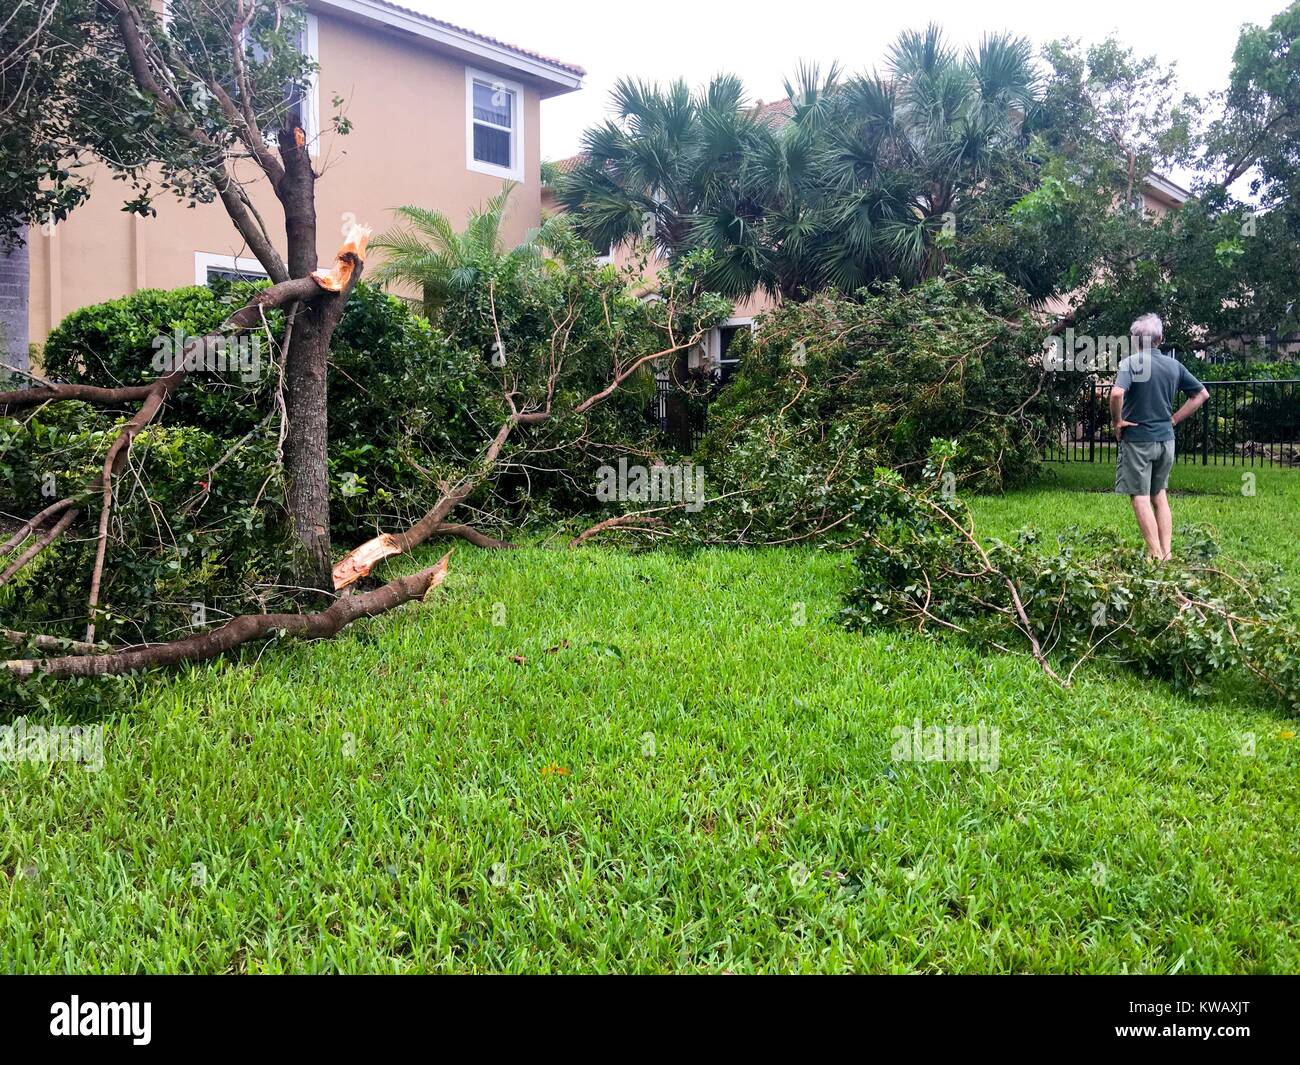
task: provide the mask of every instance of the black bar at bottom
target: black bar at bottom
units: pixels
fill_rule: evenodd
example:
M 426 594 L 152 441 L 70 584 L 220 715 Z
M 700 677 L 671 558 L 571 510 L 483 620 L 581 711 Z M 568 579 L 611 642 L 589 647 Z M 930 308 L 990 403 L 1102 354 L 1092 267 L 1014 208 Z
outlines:
M 12 1051 L 72 1049 L 80 1055 L 109 1049 L 128 1054 L 202 1049 L 206 1056 L 233 1050 L 346 1052 L 425 1047 L 434 1054 L 464 1042 L 490 1053 L 517 1048 L 543 1057 L 638 1044 L 657 1033 L 669 1047 L 688 1030 L 693 1042 L 736 1049 L 759 1037 L 767 1049 L 786 1032 L 805 1047 L 847 1034 L 867 1045 L 888 1045 L 903 1037 L 928 1053 L 946 1047 L 987 1051 L 1066 1045 L 1075 1051 L 1131 1045 L 1144 1054 L 1153 1045 L 1183 1053 L 1196 1047 L 1222 1057 L 1243 1044 L 1251 1050 L 1287 1045 L 1294 1037 L 1295 981 L 1261 977 L 952 977 L 940 980 L 868 977 L 869 984 L 843 988 L 841 1002 L 828 1001 L 824 984 L 718 979 L 705 991 L 673 981 L 622 983 L 588 981 L 580 992 L 557 981 L 527 983 L 357 977 L 146 977 L 11 977 L 0 981 L 0 1018 L 8 1060 L 21 1060 Z M 117 1025 L 120 1034 L 84 1034 Z M 700 1011 L 702 993 L 707 996 L 707 1021 Z

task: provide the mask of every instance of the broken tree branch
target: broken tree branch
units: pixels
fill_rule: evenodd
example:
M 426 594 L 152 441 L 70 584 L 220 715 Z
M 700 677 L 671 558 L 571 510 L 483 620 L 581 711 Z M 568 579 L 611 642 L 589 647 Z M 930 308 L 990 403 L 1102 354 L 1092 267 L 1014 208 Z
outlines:
M 116 652 L 74 655 L 48 659 L 19 659 L 2 663 L 13 675 L 24 677 L 39 673 L 58 678 L 119 675 L 148 669 L 211 659 L 252 641 L 268 638 L 279 632 L 307 639 L 328 639 L 356 620 L 380 615 L 412 600 L 423 598 L 446 579 L 450 551 L 434 565 L 360 595 L 339 597 L 324 611 L 308 614 L 269 614 L 240 616 L 212 630 L 171 642 Z
M 0 587 L 5 584 L 43 551 L 69 527 L 79 514 L 79 510 L 74 508 L 66 511 L 56 524 L 36 539 L 0 576 Z
M 642 522 L 646 527 L 663 526 L 663 519 L 652 517 L 642 513 L 629 513 L 607 519 L 592 526 L 570 540 L 569 548 L 579 547 L 589 539 L 610 529 L 620 527 L 633 526 L 636 531 L 649 531 L 649 529 L 634 526 L 635 522 Z

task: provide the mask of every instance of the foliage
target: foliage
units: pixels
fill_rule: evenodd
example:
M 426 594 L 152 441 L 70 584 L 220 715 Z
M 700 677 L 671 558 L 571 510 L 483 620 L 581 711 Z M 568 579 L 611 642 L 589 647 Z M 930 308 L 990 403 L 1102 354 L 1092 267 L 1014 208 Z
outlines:
M 1300 377 L 1300 367 L 1293 361 L 1261 361 L 1249 358 L 1227 358 L 1221 361 L 1198 363 L 1193 371 L 1201 381 L 1244 380 L 1288 380 Z
M 108 636 L 157 639 L 188 627 L 192 602 L 204 603 L 210 624 L 224 616 L 282 606 L 289 564 L 280 481 L 277 387 L 283 318 L 277 311 L 261 335 L 259 376 L 246 382 L 237 370 L 195 373 L 175 395 L 165 422 L 151 426 L 133 442 L 130 468 L 117 497 L 103 595 L 112 612 L 99 628 Z M 427 509 L 440 491 L 431 469 L 452 467 L 475 449 L 485 402 L 478 357 L 457 348 L 394 298 L 361 284 L 352 294 L 334 339 L 329 369 L 331 518 L 337 536 L 351 542 Z M 49 336 L 46 368 L 64 380 L 106 386 L 158 376 L 151 364 L 160 337 L 203 335 L 243 303 L 253 285 L 239 284 L 142 292 L 74 312 Z M 0 479 L 8 511 L 29 515 L 62 495 L 79 494 L 93 479 L 121 419 L 118 413 L 81 404 L 59 404 L 28 417 L 0 419 Z M 16 627 L 73 635 L 84 612 L 86 588 L 78 581 L 51 580 L 53 574 L 89 573 L 94 537 L 78 536 L 52 547 L 10 588 L 6 612 Z M 88 493 L 83 524 L 97 520 L 100 499 Z
M 978 541 L 968 508 L 957 495 L 942 490 L 942 470 L 956 452 L 955 445 L 937 442 L 924 478 L 909 487 L 895 471 L 877 469 L 873 480 L 862 485 L 854 510 L 854 531 L 862 540 L 855 557 L 856 579 L 841 616 L 849 627 L 896 626 L 934 633 L 955 631 L 983 647 L 999 648 L 1035 640 L 1069 683 L 1078 665 L 1089 659 L 1126 666 L 1199 692 L 1215 674 L 1234 674 L 1255 682 L 1265 698 L 1300 713 L 1300 632 L 1278 565 L 1250 566 L 1217 557 L 1218 547 L 1205 530 L 1182 529 L 1178 558 L 1164 563 L 1147 560 L 1137 547 L 1080 552 L 1067 529 L 1047 548 L 1033 529 L 1022 530 L 1012 543 L 994 540 L 986 550 Z
M 1026 310 L 1024 295 L 987 269 L 965 273 L 953 272 L 906 291 L 895 281 L 853 300 L 826 294 L 804 304 L 786 304 L 765 319 L 736 376 L 709 411 L 708 431 L 696 454 L 708 471 L 711 496 L 728 495 L 726 505 L 705 511 L 713 535 L 756 540 L 815 535 L 843 521 L 854 501 L 854 481 L 875 466 L 895 467 L 914 479 L 923 468 L 932 436 L 961 439 L 953 484 L 990 491 L 1025 483 L 1038 468 L 1036 445 L 1059 412 L 1065 375 L 1045 378 L 1036 365 L 1044 334 Z
M 1300 157 L 1297 153 L 1295 125 L 1300 113 L 1300 53 L 1295 46 L 1300 33 L 1300 4 L 1292 2 L 1265 26 L 1245 25 L 1241 31 L 1233 55 L 1233 65 L 1227 89 L 1218 99 L 1223 111 L 1207 130 L 1207 157 L 1219 167 L 1219 183 L 1227 187 L 1241 176 L 1251 175 L 1250 189 L 1265 210 L 1292 208 L 1300 181 Z
M 332 342 L 329 367 L 330 465 L 336 493 L 332 519 L 338 534 L 346 538 L 399 510 L 408 513 L 436 498 L 437 486 L 421 469 L 452 463 L 474 452 L 486 397 L 480 357 L 455 345 L 398 301 L 363 283 L 352 293 Z M 262 283 L 222 283 L 166 291 L 148 290 L 72 312 L 49 336 L 43 357 L 48 376 L 70 382 L 109 386 L 159 375 L 152 364 L 161 340 L 204 335 L 245 302 Z M 239 369 L 197 374 L 169 404 L 168 424 L 194 427 L 232 443 L 249 433 L 275 447 L 280 342 L 283 338 L 283 314 L 270 313 L 266 329 L 248 338 L 257 342 L 258 374 L 247 382 Z
M 708 249 L 713 257 L 704 282 L 725 295 L 742 296 L 759 287 L 801 300 L 829 285 L 847 294 L 870 282 L 896 276 L 911 280 L 940 273 L 955 227 L 976 202 L 1022 166 L 1025 146 L 1021 120 L 1037 92 L 1028 42 L 1008 35 L 987 35 L 978 46 L 959 56 L 932 25 L 923 32 L 903 33 L 893 45 L 885 72 L 846 79 L 805 65 L 786 86 L 787 99 L 765 109 L 751 106 L 737 77 L 722 74 L 697 94 L 679 80 L 665 88 L 624 80 L 614 90 L 615 119 L 588 131 L 580 164 L 557 180 L 557 198 L 576 218 L 579 231 L 599 248 L 645 238 L 671 261 L 691 250 Z
M 1295 54 L 1291 47 L 1300 23 L 1294 3 L 1266 28 L 1247 26 L 1240 33 L 1228 90 L 1211 96 L 1208 107 L 1192 97 L 1177 97 L 1172 69 L 1138 57 L 1112 40 L 1085 50 L 1072 42 L 1056 42 L 1046 50 L 1054 72 L 1033 125 L 1049 171 L 1062 175 L 1073 195 L 1101 196 L 1061 238 L 1077 257 L 1076 279 L 1089 283 L 1073 300 L 1075 331 L 1093 335 L 1123 335 L 1136 316 L 1155 309 L 1164 318 L 1167 344 L 1183 350 L 1227 351 L 1226 342 L 1270 332 L 1289 333 L 1300 327 L 1293 284 L 1300 265 L 1300 210 L 1293 206 L 1292 188 L 1299 187 L 1292 130 L 1298 102 Z M 1191 197 L 1176 211 L 1158 220 L 1141 211 L 1112 209 L 1131 201 L 1143 175 L 1195 165 Z M 1237 189 L 1247 176 L 1254 203 L 1244 202 Z M 1003 239 L 1009 258 L 1015 258 L 1008 233 Z M 1020 247 L 1034 259 L 1035 242 Z M 999 261 L 1013 278 L 1017 272 L 1003 259 Z
M 473 285 L 450 292 L 438 320 L 456 324 L 457 343 L 397 299 L 363 283 L 355 289 L 333 338 L 328 374 L 331 523 L 338 541 L 349 544 L 405 527 L 430 510 L 451 484 L 473 472 L 485 446 L 508 415 L 506 394 L 525 411 L 555 405 L 553 420 L 517 431 L 496 467 L 466 501 L 479 525 L 519 525 L 538 515 L 549 521 L 596 510 L 597 468 L 629 449 L 648 454 L 658 445 L 646 416 L 646 387 L 654 388 L 649 364 L 605 401 L 579 417 L 571 408 L 609 383 L 613 366 L 661 349 L 669 326 L 689 335 L 727 312 L 720 298 L 648 301 L 635 298 L 615 271 L 597 265 L 590 248 L 561 226 L 554 228 L 556 257 L 514 271 L 480 276 Z M 263 362 L 255 380 L 243 381 L 239 371 L 193 372 L 176 394 L 165 424 L 155 424 L 135 439 L 110 528 L 100 633 L 132 642 L 160 639 L 190 628 L 194 602 L 204 604 L 207 625 L 229 615 L 281 607 L 291 591 L 281 491 L 278 386 L 283 316 L 276 313 L 259 333 Z M 159 340 L 206 333 L 246 300 L 255 286 L 242 284 L 145 292 L 74 312 L 48 339 L 46 363 L 67 381 L 109 386 L 145 377 Z M 0 418 L 0 489 L 12 514 L 32 515 L 55 498 L 76 495 L 84 524 L 94 528 L 100 505 L 98 491 L 87 491 L 121 422 L 120 412 L 61 403 L 25 417 Z M 89 572 L 95 537 L 78 535 L 49 548 L 19 580 L 0 590 L 9 627 L 74 637 L 84 619 L 86 589 L 79 582 L 51 581 L 53 574 Z M 664 284 L 689 294 L 693 286 L 686 274 L 668 271 Z
M 608 383 L 615 365 L 664 348 L 669 334 L 688 337 L 705 323 L 725 318 L 730 306 L 721 298 L 696 291 L 698 274 L 707 269 L 707 258 L 689 254 L 650 283 L 664 299 L 645 300 L 635 293 L 648 287 L 644 279 L 597 263 L 593 248 L 575 232 L 567 217 L 552 218 L 515 249 L 503 248 L 500 229 L 509 189 L 473 214 L 463 233 L 457 233 L 443 215 L 415 207 L 402 210 L 415 225 L 388 235 L 377 244 L 382 257 L 372 276 L 424 289 L 435 326 L 478 360 L 485 389 L 494 393 L 497 416 L 477 418 L 483 443 L 505 414 L 501 396 L 508 388 L 522 411 L 550 407 L 557 416 L 513 437 L 491 490 L 480 494 L 474 504 L 490 513 L 517 519 L 539 509 L 554 518 L 592 510 L 596 469 L 627 449 L 644 454 L 663 449 L 646 418 L 656 370 L 683 353 L 675 351 L 655 365 L 646 365 L 603 402 L 579 418 L 564 413 Z
M 159 639 L 192 629 L 199 606 L 206 625 L 231 614 L 283 604 L 287 597 L 279 587 L 287 551 L 283 523 L 266 485 L 274 470 L 274 438 L 253 439 L 232 450 L 230 441 L 198 427 L 156 424 L 139 434 L 132 451 L 131 470 L 118 493 L 110 535 L 112 564 L 104 569 L 104 602 L 110 605 L 97 624 L 105 638 L 128 643 Z M 23 420 L 0 418 L 0 479 L 6 497 L 21 514 L 33 513 L 63 495 L 78 497 L 84 514 L 81 526 L 93 528 L 100 501 L 82 487 L 92 482 L 120 422 L 115 417 L 80 403 L 65 403 L 39 410 Z M 61 538 L 0 591 L 0 608 L 12 627 L 80 639 L 86 612 L 86 585 L 66 575 L 90 573 L 97 545 L 93 534 Z
M 25 223 L 49 227 L 61 220 L 89 194 L 89 185 L 81 172 L 82 155 L 69 147 L 76 101 L 76 76 L 85 58 L 65 44 L 91 33 L 93 26 L 93 6 L 86 0 L 30 0 L 8 7 L 0 25 L 0 159 L 5 163 L 0 169 L 0 252 L 22 238 Z
M 0 241 L 10 239 L 23 224 L 47 225 L 60 221 L 90 194 L 91 160 L 108 168 L 123 185 L 124 210 L 144 215 L 153 213 L 152 200 L 162 191 L 189 203 L 210 202 L 219 194 L 222 161 L 236 125 L 234 110 L 254 115 L 262 131 L 277 131 L 306 88 L 315 65 L 298 47 L 305 23 L 302 5 L 274 0 L 171 0 L 166 23 L 146 4 L 133 4 L 148 47 L 156 49 L 170 76 L 169 82 L 195 126 L 173 119 L 133 84 L 112 5 L 84 0 L 33 0 L 17 6 L 0 28 L 0 158 Z M 242 10 L 246 31 L 231 37 Z M 228 95 L 229 111 L 213 90 L 215 85 Z
M 1157 221 L 1147 221 L 1130 229 L 1105 257 L 1097 279 L 1077 297 L 1074 310 L 1075 331 L 1092 335 L 1126 335 L 1131 322 L 1141 314 L 1157 308 L 1165 324 L 1165 344 L 1184 351 L 1203 350 L 1228 354 L 1228 340 L 1250 340 L 1260 333 L 1288 333 L 1299 326 L 1293 280 L 1300 268 L 1300 252 L 1293 223 L 1282 211 L 1257 216 L 1221 189 L 1207 188 L 1176 212 Z
M 421 309 L 432 319 L 451 311 L 475 291 L 490 286 L 506 288 L 519 283 L 522 276 L 536 271 L 544 251 L 550 249 L 551 238 L 560 222 L 550 221 L 521 244 L 507 251 L 502 246 L 501 229 L 515 184 L 507 181 L 500 192 L 471 213 L 462 231 L 457 231 L 451 220 L 441 212 L 410 204 L 394 209 L 401 223 L 373 240 L 370 248 L 383 257 L 368 279 L 381 287 L 394 282 L 420 293 Z M 442 322 L 451 333 L 456 334 L 455 322 Z

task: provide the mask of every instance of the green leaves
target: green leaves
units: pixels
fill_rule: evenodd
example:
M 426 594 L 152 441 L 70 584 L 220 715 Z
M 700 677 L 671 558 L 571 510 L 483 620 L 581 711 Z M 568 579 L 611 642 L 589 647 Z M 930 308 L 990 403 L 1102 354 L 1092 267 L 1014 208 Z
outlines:
M 1042 330 L 1025 312 L 1025 295 L 988 270 L 953 272 L 907 290 L 896 282 L 852 300 L 827 294 L 802 303 L 789 302 L 767 316 L 741 356 L 739 371 L 709 410 L 708 433 L 697 450 L 718 496 L 739 493 L 707 509 L 704 533 L 715 540 L 736 536 L 749 543 L 803 536 L 815 541 L 853 539 L 850 526 L 834 523 L 848 513 L 857 497 L 856 484 L 875 466 L 898 468 L 915 481 L 927 460 L 932 439 L 960 439 L 962 448 L 949 457 L 948 468 L 964 489 L 998 490 L 1025 483 L 1039 467 L 1035 446 L 1054 422 L 1066 386 L 1027 369 L 1041 348 Z
M 855 556 L 856 579 L 840 617 L 851 628 L 889 626 L 958 633 L 984 647 L 1028 647 L 1026 636 L 1032 633 L 1064 677 L 1087 659 L 1124 666 L 1188 689 L 1198 689 L 1211 674 L 1230 674 L 1252 685 L 1259 700 L 1300 712 L 1300 634 L 1277 566 L 1251 566 L 1218 557 L 1218 547 L 1205 528 L 1180 529 L 1178 558 L 1164 563 L 1151 562 L 1139 549 L 1123 547 L 1100 551 L 1078 545 L 1077 530 L 1065 529 L 1049 545 L 1028 529 L 1010 543 L 993 539 L 983 554 L 973 539 L 973 520 L 964 503 L 944 489 L 942 472 L 960 452 L 950 443 L 936 441 L 926 473 L 914 486 L 881 472 L 860 488 L 853 530 L 861 543 Z M 1028 630 L 1013 608 L 1008 587 L 1016 589 L 1028 619 Z
M 886 74 L 843 78 L 839 69 L 802 63 L 785 85 L 787 99 L 760 107 L 747 101 L 737 78 L 724 74 L 694 95 L 679 81 L 664 87 L 625 80 L 614 91 L 616 119 L 588 131 L 579 163 L 556 182 L 557 195 L 583 236 L 600 248 L 630 240 L 647 242 L 672 261 L 701 248 L 714 253 L 706 284 L 736 298 L 760 288 L 801 300 L 828 285 L 846 293 L 893 276 L 912 282 L 939 273 L 955 243 L 949 223 L 988 195 L 1001 201 L 1000 181 L 1024 159 L 1023 116 L 1038 96 L 1029 43 L 1006 35 L 989 37 L 963 57 L 945 45 L 936 26 L 923 32 L 903 34 L 893 49 Z

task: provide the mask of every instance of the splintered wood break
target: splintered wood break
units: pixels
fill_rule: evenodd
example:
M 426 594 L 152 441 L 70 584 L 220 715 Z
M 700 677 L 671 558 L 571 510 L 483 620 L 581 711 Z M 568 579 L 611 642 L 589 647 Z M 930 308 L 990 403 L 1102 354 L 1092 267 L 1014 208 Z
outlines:
M 374 566 L 384 559 L 403 552 L 396 538 L 389 534 L 385 533 L 355 548 L 336 564 L 332 571 L 335 591 L 343 589 L 370 573 Z
M 358 265 L 364 263 L 367 244 L 372 231 L 370 227 L 354 224 L 350 228 L 345 241 L 336 254 L 335 264 L 330 271 L 314 271 L 310 276 L 323 289 L 333 292 L 340 292 L 346 287 Z

